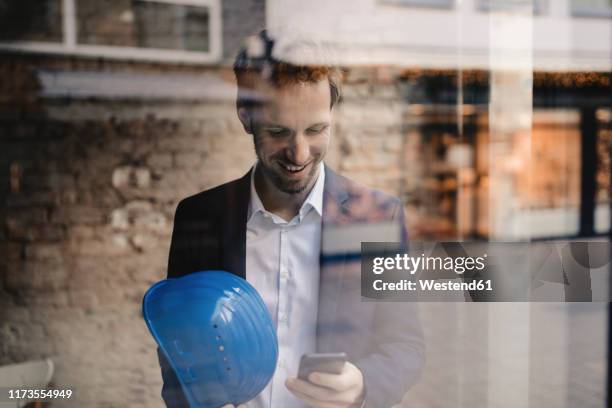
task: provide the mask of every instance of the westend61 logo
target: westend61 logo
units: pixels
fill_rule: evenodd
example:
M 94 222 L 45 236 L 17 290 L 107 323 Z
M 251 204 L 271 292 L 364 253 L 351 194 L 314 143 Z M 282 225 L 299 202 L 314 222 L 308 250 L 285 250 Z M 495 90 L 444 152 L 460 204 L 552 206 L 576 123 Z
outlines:
M 376 300 L 413 301 L 561 301 L 575 302 L 609 301 L 611 243 L 600 241 L 578 242 L 574 241 L 554 242 L 548 241 L 515 243 L 463 242 L 426 243 L 410 242 L 410 249 L 402 249 L 398 243 L 362 243 L 361 264 L 361 293 L 364 298 Z

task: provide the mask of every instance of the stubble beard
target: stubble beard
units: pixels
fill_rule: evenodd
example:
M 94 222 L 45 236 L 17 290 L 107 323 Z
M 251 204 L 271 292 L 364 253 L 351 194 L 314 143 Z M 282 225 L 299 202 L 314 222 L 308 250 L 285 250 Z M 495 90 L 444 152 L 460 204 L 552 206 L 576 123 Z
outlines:
M 312 187 L 313 183 L 312 182 L 317 174 L 320 162 L 323 160 L 323 155 L 318 155 L 313 158 L 311 168 L 304 180 L 291 180 L 284 177 L 281 170 L 273 167 L 275 161 L 287 162 L 283 158 L 271 157 L 270 159 L 271 165 L 268 165 L 262 158 L 260 153 L 259 142 L 257 135 L 254 135 L 254 150 L 259 162 L 258 167 L 260 168 L 265 179 L 269 180 L 275 188 L 284 193 L 293 195 L 303 193 L 307 188 Z
M 312 182 L 317 174 L 318 166 L 319 168 L 320 159 L 315 159 L 311 165 L 309 172 L 305 178 L 301 180 L 291 180 L 286 178 L 281 174 L 279 174 L 279 170 L 272 168 L 263 162 L 260 157 L 259 161 L 259 165 L 265 178 L 271 181 L 274 186 L 280 191 L 287 194 L 298 194 L 303 192 L 308 188 L 312 186 Z

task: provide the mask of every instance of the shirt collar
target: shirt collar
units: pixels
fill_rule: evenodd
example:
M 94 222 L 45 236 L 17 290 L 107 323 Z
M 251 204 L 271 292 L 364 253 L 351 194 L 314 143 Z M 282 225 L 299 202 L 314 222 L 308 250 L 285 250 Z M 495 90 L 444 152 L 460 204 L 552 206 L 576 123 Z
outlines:
M 300 222 L 312 208 L 321 216 L 323 211 L 323 197 L 325 178 L 325 165 L 320 161 L 318 175 L 315 184 L 302 205 L 299 211 L 298 215 Z M 256 162 L 252 168 L 250 180 L 250 201 L 247 218 L 247 223 L 251 219 L 253 215 L 258 213 L 269 214 L 263 205 L 254 185 L 254 175 L 258 162 Z

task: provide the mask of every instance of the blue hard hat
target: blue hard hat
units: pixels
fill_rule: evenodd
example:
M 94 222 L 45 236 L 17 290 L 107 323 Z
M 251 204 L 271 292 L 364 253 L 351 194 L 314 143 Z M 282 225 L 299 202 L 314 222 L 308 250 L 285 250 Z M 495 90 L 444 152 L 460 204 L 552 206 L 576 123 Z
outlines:
M 143 315 L 149 329 L 177 375 L 191 407 L 216 408 L 229 403 L 236 405 L 250 401 L 264 389 L 274 374 L 278 353 L 278 343 L 274 326 L 266 305 L 254 287 L 241 278 L 224 271 L 202 271 L 158 282 L 147 291 L 143 300 Z

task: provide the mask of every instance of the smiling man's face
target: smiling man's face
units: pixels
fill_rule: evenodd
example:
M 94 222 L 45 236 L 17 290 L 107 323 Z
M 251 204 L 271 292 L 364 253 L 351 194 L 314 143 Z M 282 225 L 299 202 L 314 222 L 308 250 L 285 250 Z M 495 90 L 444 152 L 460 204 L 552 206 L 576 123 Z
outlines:
M 262 174 L 269 185 L 284 193 L 295 194 L 309 190 L 314 184 L 318 174 L 319 164 L 325 156 L 330 142 L 332 113 L 330 107 L 330 89 L 328 81 L 325 79 L 315 83 L 301 83 L 285 85 L 279 88 L 269 87 L 258 87 L 257 91 L 264 100 L 263 104 L 251 111 L 251 130 L 254 136 L 255 148 Z

